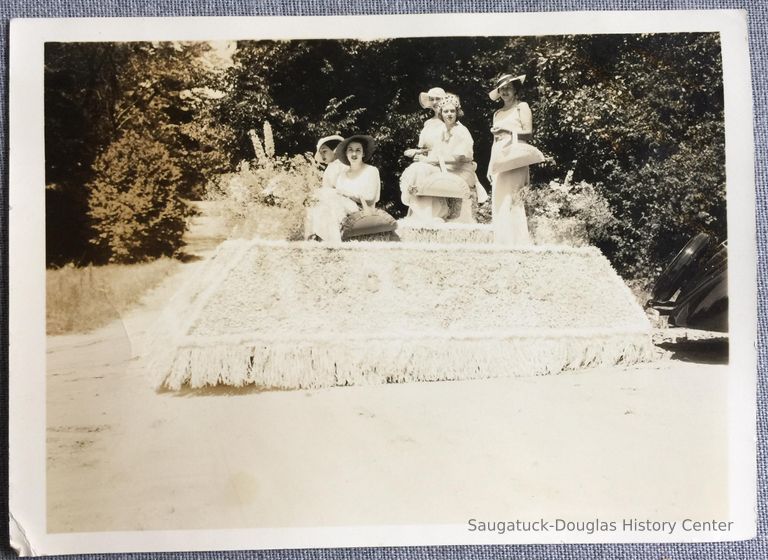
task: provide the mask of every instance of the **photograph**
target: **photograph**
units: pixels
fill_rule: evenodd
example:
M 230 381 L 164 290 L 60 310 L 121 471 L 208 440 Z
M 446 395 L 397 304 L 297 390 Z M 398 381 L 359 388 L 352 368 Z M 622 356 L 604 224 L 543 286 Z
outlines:
M 755 246 L 751 124 L 751 107 L 744 13 L 710 11 L 619 18 L 612 32 L 594 30 L 594 17 L 530 13 L 503 34 L 505 15 L 273 18 L 132 21 L 62 20 L 13 22 L 11 67 L 11 535 L 20 554 L 342 546 L 575 542 L 684 542 L 738 540 L 754 536 L 755 277 Z M 35 456 L 27 473 L 13 461 Z M 22 362 L 25 343 L 35 357 Z

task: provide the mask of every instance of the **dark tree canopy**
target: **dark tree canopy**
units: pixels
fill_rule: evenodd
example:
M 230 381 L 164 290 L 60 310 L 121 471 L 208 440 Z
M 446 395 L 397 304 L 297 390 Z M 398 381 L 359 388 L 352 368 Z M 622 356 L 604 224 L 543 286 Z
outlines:
M 527 77 L 522 94 L 534 113 L 534 144 L 553 157 L 556 164 L 534 168 L 533 184 L 563 177 L 572 169 L 576 179 L 594 183 L 609 201 L 618 220 L 602 248 L 621 270 L 632 275 L 651 274 L 691 234 L 704 230 L 722 239 L 726 235 L 722 71 L 718 34 L 679 34 L 393 39 L 373 42 L 343 41 L 240 42 L 236 66 L 230 71 L 231 94 L 222 101 L 221 117 L 241 138 L 233 150 L 240 150 L 243 158 L 251 157 L 245 131 L 265 118 L 274 124 L 279 152 L 311 151 L 317 138 L 327 134 L 363 132 L 376 136 L 380 146 L 373 163 L 380 166 L 384 184 L 382 199 L 398 206 L 398 176 L 406 164 L 401 152 L 414 145 L 422 123 L 431 113 L 418 107 L 417 94 L 437 85 L 460 96 L 465 114 L 462 121 L 474 136 L 478 175 L 484 183 L 491 142 L 490 125 L 496 105 L 486 96 L 493 76 L 499 72 L 525 73 Z
M 45 105 L 47 252 L 49 264 L 98 262 L 115 257 L 102 249 L 111 245 L 97 241 L 98 233 L 94 228 L 92 203 L 89 213 L 89 201 L 98 159 L 126 135 L 134 133 L 145 140 L 141 145 L 154 146 L 153 141 L 161 143 L 169 153 L 169 163 L 177 169 L 174 197 L 200 197 L 210 176 L 228 170 L 231 161 L 225 147 L 228 142 L 227 131 L 212 120 L 213 100 L 206 96 L 216 85 L 215 76 L 202 66 L 201 57 L 209 47 L 203 43 L 47 43 L 45 53 Z M 131 260 L 153 257 L 153 253 L 142 254 L 140 250 Z M 125 193 L 133 186 L 127 182 L 122 186 Z M 180 216 L 169 216 L 172 223 Z
M 311 152 L 319 136 L 365 132 L 377 137 L 379 149 L 373 160 L 383 179 L 382 201 L 397 214 L 399 207 L 398 176 L 406 164 L 401 152 L 415 144 L 423 122 L 431 114 L 418 106 L 418 93 L 436 85 L 460 96 L 465 114 L 462 121 L 474 136 L 478 175 L 484 183 L 491 140 L 489 129 L 496 106 L 487 96 L 493 75 L 509 71 L 527 75 L 522 96 L 531 106 L 534 118 L 534 144 L 555 159 L 553 164 L 532 168 L 534 188 L 572 172 L 575 180 L 591 182 L 608 200 L 617 220 L 601 247 L 624 275 L 649 277 L 689 235 L 704 230 L 722 239 L 726 236 L 722 73 L 719 36 L 713 33 L 505 37 L 411 38 L 364 42 L 355 40 L 240 41 L 227 74 L 203 72 L 197 60 L 208 44 L 50 44 L 46 50 L 46 164 L 49 193 L 49 261 L 79 260 L 93 230 L 87 218 L 87 186 L 92 180 L 96 158 L 128 128 L 165 145 L 179 174 L 179 196 L 196 196 L 205 182 L 255 155 L 247 133 L 267 120 L 273 125 L 278 154 Z M 219 100 L 188 94 L 206 87 L 225 93 Z

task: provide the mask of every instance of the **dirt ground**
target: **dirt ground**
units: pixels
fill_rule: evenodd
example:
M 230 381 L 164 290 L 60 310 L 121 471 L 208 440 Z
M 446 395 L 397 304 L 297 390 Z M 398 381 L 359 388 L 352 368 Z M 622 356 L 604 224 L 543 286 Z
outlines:
M 193 274 L 203 261 L 191 258 L 177 275 L 148 295 L 141 308 L 100 330 L 88 334 L 49 337 L 47 352 L 47 462 L 48 532 L 66 532 L 399 524 L 466 523 L 468 519 L 536 518 L 541 515 L 588 519 L 627 516 L 663 519 L 724 517 L 727 513 L 726 377 L 728 370 L 718 351 L 668 344 L 663 359 L 639 366 L 599 369 L 541 377 L 343 387 L 308 391 L 261 391 L 225 388 L 205 391 L 156 393 L 150 376 L 136 367 L 136 350 L 163 303 L 187 275 Z M 199 235 L 190 254 L 205 257 L 215 243 L 214 236 Z

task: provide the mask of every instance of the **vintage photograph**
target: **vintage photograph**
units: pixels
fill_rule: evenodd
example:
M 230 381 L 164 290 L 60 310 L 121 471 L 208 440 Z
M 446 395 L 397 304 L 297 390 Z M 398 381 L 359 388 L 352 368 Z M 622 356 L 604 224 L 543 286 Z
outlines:
M 451 526 L 457 542 L 539 542 L 723 540 L 734 528 L 733 458 L 729 430 L 732 408 L 728 270 L 729 198 L 737 187 L 726 181 L 726 106 L 722 36 L 718 31 L 542 34 L 455 34 L 407 37 L 392 29 L 378 38 L 270 38 L 43 41 L 45 296 L 45 530 L 47 534 L 400 526 Z

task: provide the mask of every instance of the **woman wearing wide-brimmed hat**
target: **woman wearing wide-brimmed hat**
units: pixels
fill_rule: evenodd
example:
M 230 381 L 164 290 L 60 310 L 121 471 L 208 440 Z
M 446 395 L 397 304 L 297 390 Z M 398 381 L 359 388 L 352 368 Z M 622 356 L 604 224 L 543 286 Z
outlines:
M 367 163 L 376 148 L 376 142 L 371 136 L 357 134 L 342 140 L 334 150 L 336 159 L 345 166 L 337 175 L 333 187 L 320 189 L 317 195 L 317 201 L 310 210 L 311 218 L 308 224 L 308 236 L 313 234 L 326 242 L 341 243 L 341 226 L 345 217 L 361 209 L 372 209 L 379 200 L 381 184 L 378 168 Z
M 514 135 L 518 142 L 528 142 L 532 135 L 532 113 L 527 103 L 520 100 L 520 94 L 526 76 L 508 73 L 497 76 L 489 96 L 493 101 L 501 100 L 504 105 L 494 113 L 491 131 L 494 136 L 494 144 L 492 148 L 488 174 L 492 184 L 492 203 L 494 239 L 496 243 L 520 246 L 531 244 L 522 195 L 522 189 L 529 184 L 529 167 L 525 166 L 497 173 L 492 173 L 496 160 L 501 157 L 501 146 Z
M 348 206 L 342 198 L 338 197 L 335 191 L 335 184 L 340 173 L 348 167 L 338 159 L 335 152 L 336 147 L 344 140 L 342 136 L 335 134 L 320 139 L 317 143 L 314 158 L 317 163 L 324 166 L 321 187 L 313 193 L 313 202 L 307 209 L 304 227 L 306 239 L 313 237 L 321 238 L 329 236 L 328 231 L 333 228 L 333 223 L 346 215 L 345 207 Z
M 339 173 L 345 170 L 347 166 L 336 157 L 335 149 L 344 139 L 341 135 L 335 134 L 320 139 L 317 144 L 314 159 L 320 164 L 326 166 L 323 173 L 322 184 L 322 188 L 333 188 Z
M 428 154 L 441 140 L 445 126 L 438 113 L 438 105 L 447 95 L 444 89 L 439 87 L 435 87 L 419 94 L 419 102 L 422 108 L 431 109 L 433 113 L 432 117 L 425 122 L 419 136 L 418 148 L 405 150 L 404 155 L 415 160 L 403 172 L 400 180 L 401 200 L 404 205 L 408 206 L 408 219 L 419 222 L 439 222 L 448 216 L 449 210 L 447 200 L 441 197 L 416 197 L 410 193 L 418 180 L 434 171 L 433 166 L 427 162 Z
M 425 121 L 418 140 L 418 148 L 405 150 L 404 155 L 417 161 L 424 158 L 432 147 L 438 142 L 442 131 L 442 123 L 438 115 L 438 105 L 447 94 L 443 88 L 438 87 L 434 87 L 425 92 L 419 93 L 419 103 L 423 109 L 430 109 L 434 112 L 431 118 Z

